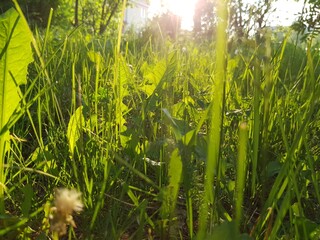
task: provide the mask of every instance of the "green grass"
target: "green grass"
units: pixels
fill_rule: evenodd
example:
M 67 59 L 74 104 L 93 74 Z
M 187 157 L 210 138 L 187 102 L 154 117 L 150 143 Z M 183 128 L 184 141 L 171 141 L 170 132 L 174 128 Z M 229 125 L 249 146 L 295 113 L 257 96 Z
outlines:
M 319 239 L 319 219 L 319 134 L 320 130 L 319 101 L 318 55 L 310 42 L 306 51 L 286 37 L 280 45 L 272 42 L 271 34 L 265 34 L 265 41 L 258 43 L 251 39 L 233 49 L 227 49 L 226 23 L 221 21 L 216 39 L 213 43 L 193 41 L 182 36 L 174 41 L 163 39 L 154 44 L 153 40 L 138 39 L 128 36 L 123 40 L 119 30 L 119 36 L 89 36 L 81 27 L 65 34 L 49 24 L 47 31 L 35 30 L 32 36 L 34 62 L 29 65 L 26 85 L 20 85 L 21 99 L 19 103 L 22 109 L 10 119 L 8 127 L 10 133 L 9 150 L 2 149 L 0 170 L 5 187 L 0 197 L 3 204 L 0 214 L 0 239 L 43 239 L 50 235 L 48 218 L 55 188 L 66 187 L 81 191 L 85 207 L 82 213 L 73 217 L 78 228 L 69 227 L 67 239 L 294 239 Z M 220 6 L 221 19 L 226 19 L 224 6 Z

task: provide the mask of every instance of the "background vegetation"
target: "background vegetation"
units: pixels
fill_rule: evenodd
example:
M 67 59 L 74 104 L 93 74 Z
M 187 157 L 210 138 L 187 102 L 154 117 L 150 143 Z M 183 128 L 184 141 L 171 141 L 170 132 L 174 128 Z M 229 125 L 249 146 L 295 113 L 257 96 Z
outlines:
M 319 49 L 316 32 L 311 35 L 300 24 L 309 16 L 301 15 L 298 34 L 287 28 L 270 29 L 266 23 L 266 14 L 271 11 L 270 2 L 262 7 L 262 1 L 257 1 L 256 5 L 245 5 L 240 1 L 222 2 L 216 5 L 208 1 L 197 1 L 194 32 L 175 31 L 173 35 L 166 35 L 166 16 L 160 16 L 152 21 L 160 22 L 161 32 L 151 24 L 138 34 L 131 32 L 122 34 L 122 10 L 127 5 L 125 1 L 88 1 L 82 5 L 77 1 L 41 1 L 31 4 L 27 0 L 20 3 L 21 9 L 16 1 L 2 3 L 0 50 L 0 116 L 0 236 L 4 239 L 51 239 L 50 216 L 55 188 L 74 188 L 82 193 L 84 212 L 72 216 L 77 227 L 69 226 L 67 235 L 60 239 L 301 239 L 318 239 L 320 235 L 319 148 L 320 133 L 319 96 Z

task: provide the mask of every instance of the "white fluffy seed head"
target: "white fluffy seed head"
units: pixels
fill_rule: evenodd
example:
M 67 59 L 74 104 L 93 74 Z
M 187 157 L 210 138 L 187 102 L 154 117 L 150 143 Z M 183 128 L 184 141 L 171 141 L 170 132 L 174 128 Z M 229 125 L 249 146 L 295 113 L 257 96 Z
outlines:
M 56 232 L 60 236 L 65 235 L 67 231 L 67 225 L 71 225 L 76 228 L 76 225 L 73 219 L 72 214 L 74 212 L 80 213 L 83 209 L 83 204 L 81 200 L 81 193 L 74 189 L 67 189 L 63 188 L 55 190 L 54 205 L 51 209 L 51 213 L 49 217 L 50 219 L 50 228 L 52 232 Z
M 61 188 L 63 189 L 57 189 L 55 193 L 55 197 L 54 204 L 58 212 L 64 215 L 72 215 L 73 211 L 77 212 L 78 213 L 82 211 L 83 207 L 83 205 L 81 199 L 81 193 L 74 189 L 68 190 L 70 189 Z

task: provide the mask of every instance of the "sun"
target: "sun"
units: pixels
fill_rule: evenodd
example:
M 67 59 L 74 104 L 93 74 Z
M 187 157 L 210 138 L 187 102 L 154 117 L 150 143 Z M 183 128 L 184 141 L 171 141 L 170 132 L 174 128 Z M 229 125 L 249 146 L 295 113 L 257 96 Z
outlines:
M 168 8 L 170 10 L 174 13 L 180 16 L 185 18 L 189 18 L 193 16 L 194 12 L 194 9 L 196 0 L 173 0 L 175 1 L 170 0 L 166 0 L 164 1 L 163 1 Z
M 149 11 L 151 16 L 164 10 L 163 9 L 162 7 L 169 10 L 173 13 L 181 17 L 181 28 L 191 30 L 193 25 L 193 19 L 195 4 L 197 0 L 151 0 L 150 3 L 150 7 Z
M 175 14 L 181 17 L 182 22 L 182 26 L 181 27 L 185 29 L 191 28 L 193 24 L 193 18 L 196 0 L 165 0 L 164 2 L 169 10 Z

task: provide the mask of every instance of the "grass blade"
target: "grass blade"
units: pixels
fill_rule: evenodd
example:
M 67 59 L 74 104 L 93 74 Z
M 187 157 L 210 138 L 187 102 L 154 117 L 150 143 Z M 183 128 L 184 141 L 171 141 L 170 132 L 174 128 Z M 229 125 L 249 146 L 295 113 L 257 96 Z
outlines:
M 227 1 L 218 1 L 217 16 L 219 20 L 217 28 L 217 37 L 215 49 L 215 64 L 216 62 L 215 70 L 211 75 L 214 80 L 214 87 L 211 117 L 208 148 L 207 163 L 205 177 L 203 202 L 200 210 L 199 223 L 199 227 L 197 239 L 204 239 L 205 234 L 208 229 L 208 226 L 213 222 L 208 221 L 209 213 L 209 205 L 212 206 L 215 204 L 214 185 L 214 177 L 217 172 L 219 157 L 220 143 L 223 109 L 224 89 L 224 85 L 226 74 L 226 57 L 227 37 L 226 33 L 228 16 L 227 15 Z
M 246 178 L 247 158 L 247 154 L 248 132 L 248 127 L 246 122 L 244 122 L 240 124 L 239 129 L 239 147 L 238 152 L 237 173 L 235 194 L 235 198 L 236 222 L 238 228 L 240 227 L 242 214 L 243 205 L 244 191 L 246 186 L 245 183 Z

